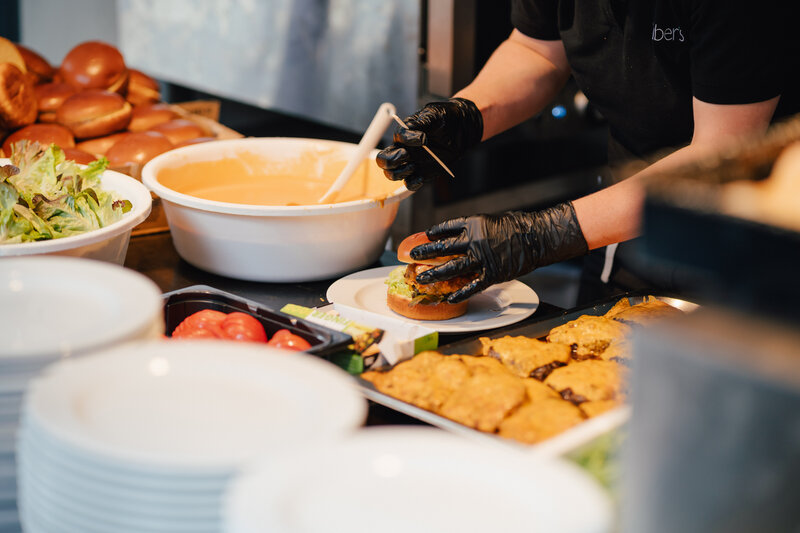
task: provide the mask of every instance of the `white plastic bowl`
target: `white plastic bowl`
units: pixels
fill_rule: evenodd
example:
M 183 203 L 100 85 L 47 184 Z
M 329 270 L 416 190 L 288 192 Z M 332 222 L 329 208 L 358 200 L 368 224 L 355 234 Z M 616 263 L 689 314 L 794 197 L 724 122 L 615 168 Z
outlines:
M 357 145 L 327 140 L 277 137 L 225 140 L 189 146 L 167 152 L 153 159 L 144 166 L 142 176 L 144 184 L 161 198 L 176 249 L 182 258 L 201 269 L 228 277 L 252 281 L 277 282 L 292 282 L 328 279 L 365 267 L 377 260 L 384 248 L 390 227 L 396 216 L 400 201 L 411 194 L 402 184 L 384 200 L 365 199 L 332 204 L 292 206 L 253 205 L 215 201 L 184 194 L 166 186 L 159 181 L 159 173 L 164 169 L 201 161 L 213 161 L 246 153 L 283 164 L 306 157 L 312 151 L 344 162 Z
M 132 202 L 132 209 L 119 220 L 105 227 L 78 235 L 56 239 L 24 243 L 0 244 L 0 257 L 40 255 L 64 255 L 105 261 L 122 265 L 125 259 L 132 229 L 146 219 L 152 208 L 152 198 L 150 193 L 138 180 L 117 172 L 106 170 L 102 175 L 101 187 L 107 191 L 114 192 L 117 197 L 127 199 Z M 10 164 L 9 159 L 0 159 L 0 165 Z

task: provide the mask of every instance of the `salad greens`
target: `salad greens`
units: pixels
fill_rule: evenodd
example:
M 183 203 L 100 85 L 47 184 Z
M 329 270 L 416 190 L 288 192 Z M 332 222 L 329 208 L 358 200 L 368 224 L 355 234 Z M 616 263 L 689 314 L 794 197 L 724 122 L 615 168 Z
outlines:
M 430 304 L 439 303 L 445 299 L 446 295 L 437 295 L 419 293 L 415 288 L 408 284 L 405 280 L 404 274 L 407 266 L 400 266 L 390 272 L 388 277 L 384 282 L 388 287 L 389 292 L 405 297 L 410 298 L 412 304 L 421 304 L 419 303 Z
M 404 274 L 406 266 L 400 266 L 390 272 L 384 283 L 388 285 L 388 290 L 394 293 L 405 297 L 412 298 L 414 297 L 412 289 L 405 281 Z
M 614 429 L 609 432 L 598 437 L 591 442 L 567 454 L 567 457 L 583 468 L 606 488 L 613 499 L 618 500 L 622 470 L 621 459 L 621 450 L 627 436 L 627 428 L 623 427 Z
M 103 157 L 83 168 L 73 161 L 66 159 L 63 151 L 55 145 L 44 148 L 38 143 L 22 142 L 16 144 L 11 157 L 11 165 L 0 166 L 0 244 L 28 242 L 66 237 L 104 227 L 122 218 L 123 214 L 131 210 L 132 205 L 129 200 L 116 198 L 100 187 L 101 175 L 109 162 Z

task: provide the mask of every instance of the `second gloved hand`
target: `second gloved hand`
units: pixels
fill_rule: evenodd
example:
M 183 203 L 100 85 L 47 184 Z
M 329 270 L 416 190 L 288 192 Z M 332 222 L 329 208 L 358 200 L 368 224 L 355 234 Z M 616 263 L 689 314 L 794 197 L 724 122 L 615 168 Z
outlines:
M 430 103 L 404 120 L 409 129 L 398 129 L 394 135 L 392 144 L 377 155 L 377 163 L 383 169 L 386 177 L 392 180 L 405 180 L 408 190 L 418 190 L 425 182 L 440 176 L 447 176 L 446 172 L 421 146 L 426 145 L 449 167 L 466 151 L 479 143 L 483 133 L 483 122 L 481 113 L 474 103 L 462 98 L 452 98 L 446 101 Z
M 461 275 L 478 273 L 478 278 L 450 296 L 447 301 L 458 303 L 493 284 L 514 279 L 539 267 L 582 255 L 588 252 L 588 246 L 578 223 L 572 204 L 568 202 L 537 212 L 511 212 L 500 215 L 477 215 L 449 220 L 430 228 L 426 233 L 433 242 L 418 246 L 411 251 L 411 257 L 416 260 L 449 255 L 462 255 L 440 266 L 420 273 L 417 277 L 417 282 L 426 283 L 446 280 Z

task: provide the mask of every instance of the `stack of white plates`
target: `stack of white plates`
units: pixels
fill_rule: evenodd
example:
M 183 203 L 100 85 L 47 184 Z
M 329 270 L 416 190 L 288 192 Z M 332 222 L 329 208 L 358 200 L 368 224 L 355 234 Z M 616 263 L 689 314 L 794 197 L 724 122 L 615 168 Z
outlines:
M 364 423 L 367 405 L 348 375 L 327 362 L 305 354 L 277 350 L 261 345 L 215 341 L 161 341 L 135 344 L 53 365 L 30 385 L 23 410 L 18 448 L 20 517 L 27 533 L 208 533 L 221 531 L 221 500 L 227 483 L 245 463 L 262 454 L 279 456 L 289 450 L 336 440 Z
M 387 427 L 366 429 L 313 455 L 293 454 L 279 462 L 267 458 L 248 468 L 232 483 L 226 498 L 224 521 L 226 533 L 323 533 L 345 531 L 349 533 L 416 533 L 515 531 L 551 533 L 607 533 L 613 526 L 612 506 L 608 495 L 585 472 L 562 460 L 484 446 L 432 428 Z
M 16 506 L 16 472 L 14 451 L 20 407 L 28 382 L 49 364 L 62 358 L 79 356 L 100 348 L 137 339 L 157 336 L 163 333 L 163 302 L 158 287 L 144 276 L 110 263 L 62 257 L 5 258 L 0 263 L 0 533 L 19 530 Z

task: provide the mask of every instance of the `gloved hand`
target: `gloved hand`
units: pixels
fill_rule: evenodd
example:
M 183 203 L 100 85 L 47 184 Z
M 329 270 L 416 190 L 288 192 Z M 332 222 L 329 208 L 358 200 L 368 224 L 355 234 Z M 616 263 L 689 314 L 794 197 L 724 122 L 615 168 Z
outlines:
M 376 161 L 390 180 L 405 180 L 406 186 L 409 190 L 418 190 L 425 182 L 440 176 L 450 177 L 446 172 L 421 146 L 426 145 L 449 167 L 465 152 L 479 143 L 483 134 L 483 119 L 480 111 L 474 103 L 462 98 L 452 98 L 446 101 L 429 103 L 414 114 L 404 120 L 409 129 L 399 128 L 394 134 L 393 139 L 394 143 L 379 153 Z
M 434 226 L 426 232 L 431 242 L 413 248 L 410 253 L 413 259 L 418 260 L 441 256 L 464 254 L 440 266 L 420 273 L 416 278 L 419 283 L 430 283 L 477 272 L 478 276 L 474 281 L 452 294 L 447 300 L 453 304 L 461 301 L 493 284 L 514 279 L 539 267 L 582 255 L 588 252 L 588 246 L 577 220 L 572 203 L 568 202 L 537 212 L 509 212 L 502 215 L 478 215 L 453 219 Z

